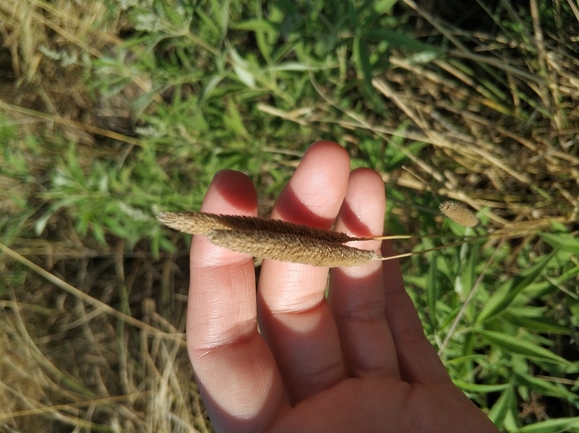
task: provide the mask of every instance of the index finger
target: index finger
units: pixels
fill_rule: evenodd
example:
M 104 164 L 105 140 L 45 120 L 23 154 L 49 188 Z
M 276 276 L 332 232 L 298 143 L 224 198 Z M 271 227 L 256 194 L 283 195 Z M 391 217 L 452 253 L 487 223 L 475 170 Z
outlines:
M 283 390 L 280 377 L 271 352 L 257 331 L 255 271 L 252 257 L 215 246 L 202 236 L 194 236 L 191 247 L 191 274 L 187 321 L 187 341 L 189 354 L 206 408 L 217 431 L 260 431 L 267 426 L 283 402 Z M 216 175 L 207 193 L 202 206 L 202 211 L 222 214 L 257 215 L 257 203 L 255 191 L 250 180 L 244 174 L 228 170 L 220 172 Z

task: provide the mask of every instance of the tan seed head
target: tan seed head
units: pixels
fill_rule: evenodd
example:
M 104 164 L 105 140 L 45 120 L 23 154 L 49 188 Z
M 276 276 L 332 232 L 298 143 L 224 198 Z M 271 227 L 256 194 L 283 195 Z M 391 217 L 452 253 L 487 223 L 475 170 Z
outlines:
M 157 219 L 169 227 L 187 233 L 197 235 L 203 235 L 212 230 L 264 230 L 269 232 L 291 234 L 308 237 L 312 237 L 330 242 L 343 243 L 358 240 L 363 240 L 366 238 L 356 238 L 348 236 L 344 233 L 316 228 L 301 224 L 296 224 L 276 219 L 272 219 L 235 215 L 222 215 L 200 212 L 166 212 L 157 214 Z
M 375 239 L 351 237 L 344 233 L 321 229 L 299 224 L 295 224 L 279 220 L 233 215 L 221 215 L 199 212 L 165 212 L 157 215 L 158 219 L 167 226 L 186 233 L 205 236 L 215 245 L 261 258 L 326 267 L 355 266 L 375 260 L 386 260 L 373 251 L 364 250 L 344 245 L 348 241 Z
M 204 235 L 215 245 L 260 258 L 265 258 L 288 262 L 306 264 L 323 267 L 355 266 L 381 259 L 374 251 L 358 249 L 334 242 L 293 234 L 271 232 L 260 230 L 212 230 Z
M 453 221 L 457 223 L 466 227 L 474 227 L 479 224 L 479 220 L 477 216 L 464 204 L 460 202 L 452 201 L 446 201 L 440 204 L 440 209 L 442 213 Z

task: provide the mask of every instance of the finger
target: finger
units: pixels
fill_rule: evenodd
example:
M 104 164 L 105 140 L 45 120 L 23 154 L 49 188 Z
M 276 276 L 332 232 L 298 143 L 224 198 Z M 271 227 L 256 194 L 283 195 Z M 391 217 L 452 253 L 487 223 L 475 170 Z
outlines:
M 346 376 L 336 326 L 324 296 L 329 269 L 269 260 L 264 260 L 259 283 L 258 299 L 260 327 L 274 355 L 282 375 L 288 398 L 294 403 L 330 387 Z M 331 227 L 345 195 L 349 173 L 349 158 L 345 150 L 335 143 L 319 141 L 310 147 L 290 181 L 276 202 L 273 213 L 273 217 L 327 229 Z
M 451 381 L 441 361 L 433 347 L 424 335 L 422 325 L 415 307 L 405 290 L 398 260 L 388 260 L 383 262 L 383 272 L 385 284 L 385 295 L 386 299 L 385 310 L 388 323 L 393 337 L 402 379 L 411 383 L 434 384 Z M 383 241 L 382 248 L 383 257 L 396 255 L 395 254 L 389 241 Z
M 283 401 L 283 387 L 272 354 L 257 331 L 256 314 L 255 275 L 252 257 L 214 246 L 202 236 L 193 236 L 191 250 L 191 277 L 187 321 L 187 341 L 189 354 L 205 404 L 216 429 L 222 431 L 258 431 L 268 425 Z M 216 175 L 207 193 L 201 211 L 216 213 L 248 215 L 255 215 L 257 207 L 256 195 L 251 181 L 243 174 L 232 171 L 222 171 Z
M 386 376 L 400 379 L 395 348 L 385 314 L 384 276 L 381 262 L 375 261 L 361 266 L 331 269 L 329 300 L 338 328 L 343 352 L 351 374 L 357 377 L 372 376 Z M 336 229 L 358 237 L 381 236 L 383 232 L 385 205 L 385 197 L 383 179 L 372 169 L 358 169 L 351 172 L 347 193 L 336 223 Z M 379 251 L 381 241 L 352 242 L 352 246 Z

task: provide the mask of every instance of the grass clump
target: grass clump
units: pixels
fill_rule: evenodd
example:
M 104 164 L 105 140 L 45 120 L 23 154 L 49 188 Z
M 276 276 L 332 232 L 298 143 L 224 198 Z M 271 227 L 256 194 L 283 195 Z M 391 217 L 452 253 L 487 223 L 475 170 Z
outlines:
M 9 0 L 0 4 L 0 26 L 4 35 L 0 108 L 0 240 L 13 254 L 2 254 L 0 296 L 1 430 L 50 431 L 61 429 L 124 431 L 209 431 L 182 342 L 187 284 L 187 239 L 161 228 L 153 216 L 160 211 L 196 211 L 214 172 L 227 167 L 246 172 L 258 187 L 261 215 L 266 215 L 308 144 L 319 138 L 339 141 L 347 148 L 355 166 L 372 166 L 383 175 L 389 198 L 386 233 L 436 236 L 395 241 L 400 253 L 441 247 L 470 236 L 473 242 L 412 256 L 404 263 L 407 282 L 433 345 L 437 346 L 456 383 L 505 431 L 577 431 L 579 411 L 577 374 L 579 311 L 577 232 L 579 184 L 577 49 L 572 31 L 577 13 L 571 3 L 533 0 L 523 6 L 481 1 L 466 8 L 417 6 L 413 1 L 289 2 L 252 2 L 232 0 L 227 8 L 215 2 L 92 1 L 89 6 L 68 0 L 54 2 Z M 468 229 L 440 217 L 437 205 L 448 199 L 463 202 L 476 211 L 482 225 Z

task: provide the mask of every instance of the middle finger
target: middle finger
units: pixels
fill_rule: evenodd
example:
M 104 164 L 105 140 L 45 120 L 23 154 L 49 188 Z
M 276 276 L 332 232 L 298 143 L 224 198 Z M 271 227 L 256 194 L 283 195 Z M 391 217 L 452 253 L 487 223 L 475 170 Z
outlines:
M 268 260 L 264 260 L 260 277 L 258 296 L 258 317 L 261 331 L 272 351 L 283 379 L 289 401 L 295 403 L 332 386 L 344 378 L 346 373 L 342 357 L 337 328 L 330 309 L 324 297 L 328 273 L 327 268 Z M 345 150 L 335 143 L 319 142 L 310 147 L 292 178 L 278 199 L 274 208 L 273 217 L 327 229 L 331 226 L 340 208 L 346 191 L 349 174 L 349 158 Z

